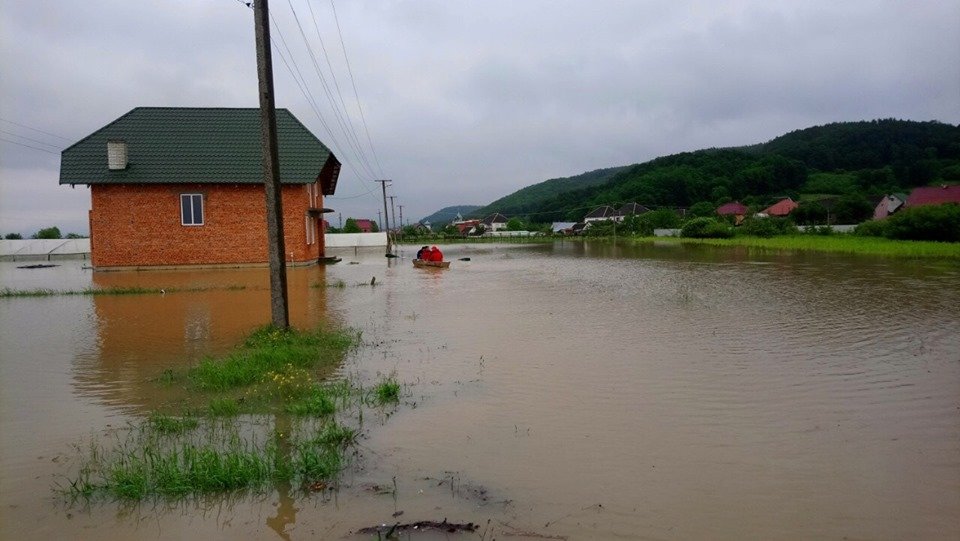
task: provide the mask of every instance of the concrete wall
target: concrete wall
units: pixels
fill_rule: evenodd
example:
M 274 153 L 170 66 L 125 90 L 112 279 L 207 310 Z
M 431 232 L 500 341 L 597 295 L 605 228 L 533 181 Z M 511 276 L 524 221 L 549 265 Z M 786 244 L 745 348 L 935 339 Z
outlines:
M 328 234 L 324 235 L 325 239 L 325 245 L 327 248 L 360 247 L 387 246 L 387 240 L 386 231 L 376 233 L 348 233 Z

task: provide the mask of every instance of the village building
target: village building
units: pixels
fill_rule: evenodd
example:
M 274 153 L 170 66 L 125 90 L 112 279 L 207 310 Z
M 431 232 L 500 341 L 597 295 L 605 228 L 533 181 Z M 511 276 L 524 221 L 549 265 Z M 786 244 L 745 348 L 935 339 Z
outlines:
M 786 217 L 795 209 L 799 206 L 798 203 L 794 202 L 791 198 L 787 197 L 761 211 L 760 214 L 767 216 L 780 217 Z
M 194 108 L 138 107 L 62 151 L 60 185 L 88 185 L 91 190 L 90 228 L 92 265 L 97 269 L 136 268 L 166 266 L 231 266 L 264 265 L 268 262 L 266 217 L 259 108 Z M 323 196 L 334 194 L 341 165 L 332 152 L 286 109 L 276 109 L 286 261 L 291 264 L 310 264 L 324 257 L 323 215 Z
M 716 213 L 720 216 L 733 216 L 736 224 L 738 225 L 742 223 L 749 210 L 747 206 L 737 201 L 727 203 L 717 208 Z
M 478 233 L 478 228 L 481 224 L 481 221 L 477 219 L 471 220 L 462 220 L 453 224 L 461 235 L 469 235 Z
M 584 217 L 583 222 L 587 224 L 591 222 L 598 221 L 614 220 L 618 216 L 617 212 L 613 207 L 606 205 L 596 208 Z
M 960 204 L 960 185 L 942 185 L 940 186 L 931 186 L 919 187 L 912 190 L 904 205 L 904 208 L 910 208 L 929 205 L 937 205 L 949 203 L 955 203 Z
M 907 196 L 902 193 L 893 193 L 885 196 L 879 201 L 874 210 L 873 219 L 883 219 L 901 209 L 906 202 Z
M 555 234 L 562 234 L 567 235 L 572 234 L 573 229 L 577 222 L 553 222 L 551 225 L 551 232 Z
M 624 205 L 619 208 L 616 213 L 617 221 L 622 221 L 625 217 L 643 214 L 650 211 L 650 209 L 635 202 L 631 202 Z
M 374 232 L 379 228 L 375 228 L 373 220 L 369 219 L 354 219 L 354 221 L 359 228 L 361 233 L 370 233 Z
M 495 213 L 483 219 L 482 223 L 485 227 L 485 232 L 495 232 L 503 230 L 506 230 L 508 219 L 503 215 L 499 213 Z

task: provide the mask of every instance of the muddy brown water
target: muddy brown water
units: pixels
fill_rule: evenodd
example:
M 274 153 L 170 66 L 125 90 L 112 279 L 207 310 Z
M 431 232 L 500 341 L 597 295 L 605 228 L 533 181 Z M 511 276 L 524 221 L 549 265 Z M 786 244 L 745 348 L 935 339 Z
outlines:
M 328 323 L 361 329 L 365 343 L 336 373 L 369 382 L 391 372 L 406 385 L 403 406 L 366 424 L 359 455 L 343 474 L 339 491 L 303 495 L 282 486 L 262 494 L 207 498 L 174 503 L 66 505 L 51 488 L 62 479 L 73 445 L 124 426 L 164 401 L 163 390 L 147 381 L 165 369 L 229 350 L 251 329 L 268 320 L 268 276 L 263 269 L 94 273 L 71 261 L 49 269 L 16 269 L 14 263 L 0 263 L 0 287 L 74 289 L 92 286 L 197 287 L 231 285 L 235 289 L 129 296 L 69 296 L 0 299 L 0 537 L 7 539 L 343 538 L 369 525 L 424 521 L 477 522 L 479 530 L 462 538 L 561 539 L 957 539 L 960 535 L 960 265 L 945 263 L 815 254 L 761 253 L 740 249 L 559 243 L 553 244 L 447 246 L 450 270 L 414 269 L 409 261 L 417 247 L 404 247 L 404 259 L 389 261 L 378 252 L 344 252 L 342 264 L 290 270 L 291 319 L 299 327 Z M 342 280 L 346 287 L 310 287 Z

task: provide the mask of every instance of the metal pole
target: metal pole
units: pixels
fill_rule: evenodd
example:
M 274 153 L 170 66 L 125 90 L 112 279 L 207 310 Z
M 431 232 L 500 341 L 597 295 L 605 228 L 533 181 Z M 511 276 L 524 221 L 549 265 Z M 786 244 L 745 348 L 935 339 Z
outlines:
M 397 226 L 396 217 L 396 214 L 394 206 L 394 201 L 396 197 L 397 196 L 389 196 L 391 209 L 391 220 L 394 230 Z
M 261 117 L 261 138 L 263 149 L 263 169 L 266 204 L 268 255 L 270 274 L 271 319 L 274 327 L 285 329 L 289 327 L 286 267 L 284 259 L 285 252 L 280 179 L 271 50 L 270 44 L 268 0 L 254 0 L 255 34 L 259 88 L 259 98 Z

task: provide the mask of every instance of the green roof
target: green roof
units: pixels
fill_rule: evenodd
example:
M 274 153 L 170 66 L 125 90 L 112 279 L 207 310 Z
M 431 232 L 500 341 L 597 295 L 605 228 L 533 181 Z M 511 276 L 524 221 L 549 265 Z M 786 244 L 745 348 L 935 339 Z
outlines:
M 60 184 L 147 184 L 190 183 L 245 184 L 263 183 L 260 110 L 256 108 L 196 108 L 138 107 L 64 150 L 61 159 Z M 308 184 L 321 180 L 324 195 L 332 195 L 335 190 L 340 164 L 332 152 L 286 109 L 276 109 L 281 182 L 285 184 Z M 107 141 L 124 141 L 127 145 L 128 166 L 124 169 L 110 171 L 107 160 Z

